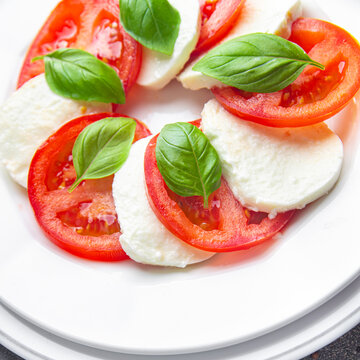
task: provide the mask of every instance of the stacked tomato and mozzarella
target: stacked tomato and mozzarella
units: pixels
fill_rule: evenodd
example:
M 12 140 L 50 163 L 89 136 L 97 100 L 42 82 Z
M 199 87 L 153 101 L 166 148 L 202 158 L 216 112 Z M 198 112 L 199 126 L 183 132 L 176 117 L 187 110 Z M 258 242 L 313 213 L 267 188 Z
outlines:
M 281 0 L 276 2 L 276 6 L 272 3 L 268 1 L 258 0 L 252 0 L 250 1 L 244 1 L 240 14 L 233 27 L 226 36 L 221 39 L 216 45 L 218 45 L 242 35 L 253 33 L 268 33 L 277 35 L 287 39 L 290 35 L 292 22 L 301 16 L 302 10 L 301 0 Z M 184 87 L 193 90 L 198 90 L 202 88 L 211 88 L 217 86 L 225 86 L 220 82 L 213 78 L 206 76 L 199 72 L 192 70 L 192 67 L 202 58 L 204 54 L 198 56 L 179 74 L 178 79 Z
M 273 219 L 280 213 L 295 209 L 300 209 L 328 192 L 335 184 L 340 173 L 343 156 L 343 148 L 340 139 L 323 123 L 305 127 L 289 128 L 268 127 L 243 120 L 227 111 L 214 99 L 205 104 L 202 115 L 201 128 L 219 154 L 224 178 L 238 202 L 249 210 L 268 213 L 269 219 Z M 151 137 L 147 137 L 136 142 L 132 147 L 127 161 L 115 175 L 113 185 L 113 195 L 118 219 L 121 229 L 120 242 L 127 255 L 136 261 L 147 264 L 182 267 L 210 258 L 214 252 L 195 247 L 185 242 L 168 229 L 154 212 L 153 204 L 149 204 L 144 172 L 144 155 Z M 62 99 L 51 93 L 42 74 L 21 87 L 1 108 L 0 123 L 7 128 L 0 134 L 2 160 L 16 181 L 25 187 L 28 166 L 36 148 L 63 123 L 86 112 L 96 112 L 111 111 L 107 105 L 81 103 Z M 156 89 L 162 88 L 174 78 L 189 60 L 191 53 L 193 59 L 213 45 L 212 41 L 204 41 L 204 34 L 208 29 L 204 20 L 205 7 L 213 2 L 201 1 L 202 14 L 196 1 L 170 0 L 171 4 L 179 10 L 182 21 L 173 56 L 166 56 L 144 49 L 142 67 L 137 81 L 140 85 Z M 257 32 L 273 33 L 287 38 L 290 34 L 291 23 L 302 14 L 300 0 L 282 0 L 275 5 L 263 0 L 247 0 L 243 1 L 231 1 L 232 11 L 228 34 L 224 37 L 219 29 L 212 34 L 207 34 L 206 40 L 213 38 L 218 42 L 248 33 Z M 222 86 L 218 82 L 192 70 L 191 63 L 178 76 L 178 80 L 186 87 L 194 90 L 205 87 Z M 19 117 L 16 109 L 22 109 Z M 201 14 L 204 18 L 201 27 Z
M 343 156 L 342 144 L 339 138 L 323 123 L 309 127 L 293 128 L 270 128 L 244 121 L 224 110 L 215 99 L 206 104 L 202 113 L 202 129 L 220 156 L 224 177 L 238 201 L 249 209 L 259 212 L 267 212 L 273 219 L 277 213 L 301 208 L 325 194 L 333 187 L 340 173 Z M 127 254 L 136 261 L 148 264 L 181 266 L 207 258 L 212 254 L 208 252 L 192 253 L 192 260 L 188 254 L 189 246 L 183 242 L 184 250 L 180 251 L 178 239 L 156 216 L 147 198 L 143 168 L 144 156 L 149 140 L 144 139 L 133 145 L 127 161 L 115 176 L 113 187 L 113 194 L 122 230 L 120 241 Z M 262 1 L 253 0 L 245 2 L 241 15 L 230 32 L 222 42 L 243 34 L 255 32 L 267 32 L 289 38 L 292 22 L 301 15 L 301 1 L 282 1 L 275 7 Z M 183 70 L 178 77 L 183 86 L 195 90 L 205 87 L 223 86 L 218 81 L 192 70 L 192 66 L 199 60 L 198 56 L 194 61 Z

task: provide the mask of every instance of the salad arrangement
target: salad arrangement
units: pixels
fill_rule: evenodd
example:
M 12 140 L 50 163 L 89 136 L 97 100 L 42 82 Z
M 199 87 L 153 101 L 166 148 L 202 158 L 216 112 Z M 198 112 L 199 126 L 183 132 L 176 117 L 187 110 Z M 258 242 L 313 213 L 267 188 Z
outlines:
M 289 41 L 273 34 L 259 33 L 232 35 L 249 9 L 258 5 L 258 0 L 216 1 L 183 1 L 190 8 L 198 12 L 194 34 L 184 40 L 182 33 L 193 34 L 181 28 L 187 17 L 176 9 L 177 2 L 159 1 L 138 2 L 120 1 L 120 13 L 117 1 L 99 1 L 63 0 L 52 13 L 31 45 L 20 73 L 18 93 L 30 91 L 35 80 L 58 95 L 76 101 L 98 102 L 110 104 L 106 112 L 65 119 L 62 127 L 48 130 L 45 140 L 33 155 L 28 176 L 28 193 L 37 221 L 50 240 L 71 253 L 95 260 L 122 260 L 129 256 L 137 261 L 151 264 L 181 266 L 206 259 L 218 252 L 243 250 L 269 239 L 286 225 L 295 211 L 328 192 L 335 183 L 341 170 L 342 148 L 340 140 L 321 122 L 341 110 L 354 96 L 360 85 L 360 46 L 347 32 L 330 23 L 314 19 L 288 19 L 286 26 L 292 25 Z M 178 79 L 185 84 L 193 75 L 185 75 L 194 70 L 211 89 L 219 103 L 214 100 L 205 106 L 201 122 L 168 124 L 157 136 L 149 138 L 150 132 L 144 123 L 121 114 L 121 106 L 138 76 L 142 79 L 142 71 L 161 61 L 159 68 L 152 79 L 146 81 L 149 87 L 164 86 L 185 67 Z M 296 171 L 288 157 L 306 147 L 309 166 Z M 240 133 L 249 150 L 231 151 L 239 141 Z M 260 147 L 263 143 L 270 158 L 254 155 Z M 287 10 L 299 9 L 299 1 L 286 1 Z M 290 178 L 286 189 L 279 180 L 281 176 Z M 45 70 L 45 80 L 30 79 L 40 74 Z M 86 113 L 89 105 L 80 105 L 80 112 Z M 257 188 L 255 194 L 247 197 L 253 187 Z M 11 162 L 11 158 L 6 165 L 11 173 Z M 4 114 L 10 105 L 3 105 Z

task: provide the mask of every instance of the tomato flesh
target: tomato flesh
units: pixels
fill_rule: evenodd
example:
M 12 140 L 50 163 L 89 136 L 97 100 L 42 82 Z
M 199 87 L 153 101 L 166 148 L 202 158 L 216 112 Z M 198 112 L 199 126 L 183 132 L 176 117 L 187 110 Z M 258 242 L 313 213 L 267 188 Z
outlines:
M 114 68 L 122 81 L 126 93 L 127 93 L 136 80 L 141 64 L 141 46 L 125 32 L 119 21 L 119 10 L 118 1 L 112 0 L 94 0 L 90 2 L 85 0 L 62 0 L 52 12 L 35 38 L 29 49 L 19 76 L 18 87 L 22 86 L 27 81 L 45 71 L 43 61 L 30 62 L 32 58 L 49 53 L 60 48 L 80 48 L 91 53 Z
M 230 87 L 212 89 L 217 100 L 230 112 L 243 119 L 253 121 L 264 125 L 276 127 L 294 127 L 310 125 L 327 119 L 334 115 L 346 106 L 360 88 L 360 47 L 356 40 L 344 30 L 332 24 L 320 20 L 302 18 L 294 22 L 289 40 L 298 44 L 307 52 L 312 59 L 326 66 L 324 71 L 309 65 L 294 82 L 283 90 L 271 94 L 249 93 Z
M 202 22 L 199 39 L 195 49 L 192 55 L 197 55 L 205 51 L 213 46 L 225 36 L 235 24 L 238 18 L 245 1 L 246 0 L 200 0 L 200 6 L 202 17 Z
M 30 167 L 28 182 L 28 190 L 29 198 L 39 225 L 51 241 L 67 251 L 78 256 L 90 259 L 105 261 L 115 261 L 128 258 L 119 242 L 120 228 L 112 195 L 112 176 L 101 179 L 85 180 L 70 194 L 68 190 L 75 180 L 76 174 L 72 159 L 72 148 L 77 137 L 84 128 L 94 122 L 106 117 L 124 116 L 117 114 L 108 114 L 104 113 L 80 117 L 67 123 L 53 135 L 37 150 Z M 141 122 L 137 122 L 135 141 L 150 134 L 149 130 Z
M 296 105 L 309 104 L 323 100 L 330 94 L 330 92 L 336 89 L 338 83 L 343 80 L 346 62 L 340 59 L 334 59 L 326 68 L 324 71 L 318 70 L 315 71 L 306 78 L 302 76 L 301 80 L 294 83 L 289 86 L 283 91 L 280 103 L 280 107 L 290 107 Z
M 267 214 L 261 213 L 253 214 L 242 206 L 235 198 L 224 179 L 222 179 L 220 188 L 212 194 L 209 209 L 203 209 L 203 199 L 199 197 L 182 197 L 171 192 L 166 185 L 157 166 L 155 151 L 157 136 L 149 142 L 145 153 L 144 166 L 146 187 L 149 202 L 155 214 L 168 230 L 180 239 L 193 246 L 200 249 L 215 252 L 225 252 L 246 249 L 261 243 L 281 230 L 293 215 L 294 211 L 290 211 L 278 214 L 274 219 L 268 219 Z M 197 126 L 200 122 L 194 122 Z
M 220 219 L 220 213 L 219 211 L 221 203 L 217 196 L 217 192 L 214 192 L 210 197 L 208 201 L 208 207 L 206 210 L 203 205 L 203 198 L 199 196 L 189 197 L 184 197 L 180 196 L 173 192 L 167 187 L 166 187 L 169 197 L 178 204 L 178 205 L 190 221 L 203 229 L 207 231 L 216 229 L 219 227 Z

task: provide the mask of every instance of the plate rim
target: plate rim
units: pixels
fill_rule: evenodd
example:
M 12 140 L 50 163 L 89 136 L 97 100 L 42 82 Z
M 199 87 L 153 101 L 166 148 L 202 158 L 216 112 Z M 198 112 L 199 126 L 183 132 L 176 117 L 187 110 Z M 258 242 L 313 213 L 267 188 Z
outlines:
M 344 315 L 346 308 L 355 296 L 359 296 L 360 292 L 360 277 L 350 284 L 332 299 L 306 316 L 309 317 L 316 317 L 322 307 L 330 307 L 325 312 L 331 319 L 340 311 L 341 315 L 338 320 L 331 323 L 324 328 L 319 329 L 316 337 L 314 334 L 308 335 L 309 339 L 301 342 L 297 342 L 284 351 L 283 350 L 275 354 L 269 354 L 268 360 L 274 360 L 297 359 L 304 357 L 316 351 L 329 344 L 350 330 L 355 326 L 360 323 L 360 305 L 355 305 Z M 2 330 L 0 324 L 0 342 L 11 351 L 18 355 L 30 360 L 57 360 L 62 358 L 57 356 L 50 359 L 47 355 L 22 344 L 20 339 L 16 339 Z M 295 324 L 304 322 L 304 317 L 294 323 L 278 330 L 284 331 L 289 326 L 293 327 L 296 326 L 301 328 L 297 333 L 296 338 L 304 337 L 306 333 L 310 332 L 309 327 L 302 331 L 301 325 Z M 7 308 L 0 304 L 11 317 L 11 321 L 22 324 L 28 327 L 27 321 L 20 317 L 15 318 Z M 140 360 L 136 355 L 115 353 L 126 358 L 121 360 Z M 204 359 L 208 358 L 209 352 L 194 354 L 199 357 L 192 360 L 201 360 L 204 353 Z M 43 329 L 39 328 L 35 325 L 29 324 L 35 328 L 31 332 L 38 335 L 37 330 L 43 333 Z M 245 360 L 242 355 L 239 359 L 235 354 L 230 360 Z M 45 341 L 51 340 L 55 335 L 48 333 Z M 165 355 L 164 360 L 170 360 L 174 357 Z M 227 349 L 222 348 L 214 351 L 220 352 Z M 339 301 L 341 304 L 341 312 L 338 308 Z M 182 354 L 175 358 L 181 360 Z M 262 339 L 254 339 L 258 342 Z M 44 338 L 44 333 L 40 335 Z M 233 347 L 238 347 L 239 343 Z M 344 301 L 340 300 L 345 297 Z M 301 331 L 302 335 L 298 335 Z M 21 332 L 16 333 L 21 335 Z M 266 334 L 265 337 L 271 334 Z M 84 345 L 79 345 L 80 348 Z M 232 353 L 236 354 L 236 351 Z

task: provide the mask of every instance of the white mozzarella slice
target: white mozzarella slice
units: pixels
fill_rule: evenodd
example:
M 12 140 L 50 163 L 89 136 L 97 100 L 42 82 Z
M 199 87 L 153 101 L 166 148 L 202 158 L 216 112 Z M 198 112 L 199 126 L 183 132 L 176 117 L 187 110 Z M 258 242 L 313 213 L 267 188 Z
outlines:
M 202 129 L 218 153 L 222 164 L 223 174 L 235 196 L 242 204 L 253 210 L 268 212 L 272 215 L 292 209 L 300 209 L 325 194 L 333 187 L 339 176 L 341 169 L 343 157 L 343 148 L 341 140 L 323 123 L 297 128 L 274 128 L 264 126 L 243 120 L 229 113 L 215 100 L 211 100 L 205 106 L 202 113 Z
M 150 138 L 146 138 L 138 141 L 133 145 L 127 160 L 120 170 L 115 175 L 113 185 L 113 195 L 122 234 L 120 237 L 121 244 L 125 252 L 135 261 L 146 264 L 169 266 L 184 267 L 189 264 L 196 263 L 207 259 L 211 257 L 213 253 L 200 250 L 193 247 L 180 240 L 164 227 L 153 212 L 148 202 L 145 188 L 144 169 L 144 156 L 145 150 Z
M 191 53 L 195 47 L 199 37 L 200 25 L 200 10 L 198 1 L 194 0 L 169 0 L 172 6 L 178 10 L 180 14 L 181 20 L 178 37 L 175 44 L 173 54 L 169 56 L 143 47 L 143 55 L 141 68 L 137 83 L 142 86 L 154 89 L 160 89 L 167 85 L 179 72 L 183 67 L 189 58 Z
M 290 36 L 292 23 L 301 16 L 302 8 L 300 0 L 278 0 L 275 2 L 267 0 L 246 0 L 245 4 L 235 25 L 229 33 L 219 44 L 227 41 L 239 36 L 259 32 L 273 34 L 286 38 Z M 226 86 L 217 80 L 192 70 L 192 67 L 199 61 L 201 57 L 199 57 L 190 64 L 179 74 L 177 78 L 182 84 L 186 88 L 193 90 L 197 90 L 203 88 L 208 88 Z
M 85 114 L 111 111 L 111 104 L 92 103 L 81 101 L 76 101 L 63 98 L 53 93 L 49 88 L 46 82 L 44 74 L 42 74 L 30 80 L 10 96 L 7 100 L 0 108 L 0 124 L 1 128 L 0 137 L 0 155 L 3 163 L 14 180 L 24 187 L 27 187 L 27 179 L 29 167 L 33 156 L 39 146 L 56 130 L 66 122 L 72 119 Z

